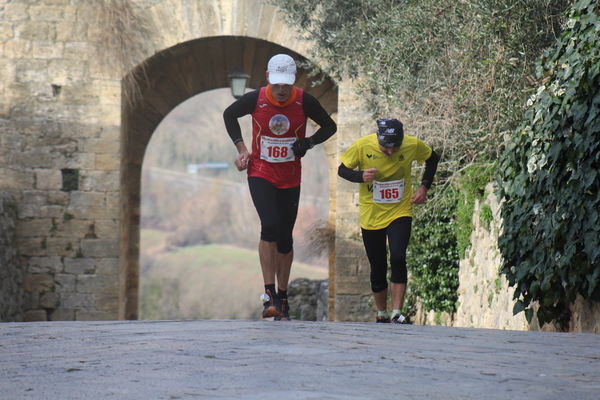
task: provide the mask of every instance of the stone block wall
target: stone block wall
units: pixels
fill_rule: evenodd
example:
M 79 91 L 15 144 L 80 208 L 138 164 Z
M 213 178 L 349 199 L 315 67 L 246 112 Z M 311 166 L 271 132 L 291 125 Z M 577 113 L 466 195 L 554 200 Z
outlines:
M 493 185 L 489 183 L 485 190 L 486 196 L 482 202 L 476 202 L 473 219 L 473 230 L 471 236 L 471 245 L 465 255 L 465 259 L 461 260 L 459 270 L 459 303 L 454 322 L 454 326 L 520 330 L 530 330 L 529 326 L 522 312 L 514 317 L 512 311 L 514 304 L 513 295 L 515 290 L 509 286 L 504 276 L 500 274 L 502 259 L 497 243 L 498 237 L 501 230 L 500 215 L 500 206 L 493 192 Z M 484 204 L 490 207 L 494 218 L 487 227 L 479 218 L 481 209 Z
M 12 195 L 8 193 L 0 191 L 0 321 L 22 321 L 23 295 L 23 275 L 20 267 L 16 249 L 16 229 L 17 209 L 15 201 Z
M 333 277 L 330 277 L 329 294 L 330 298 L 329 319 L 337 321 L 371 321 L 375 312 L 370 304 L 371 295 L 370 280 L 370 267 L 364 249 L 360 232 L 358 204 L 358 184 L 349 182 L 335 175 L 332 179 L 336 179 L 335 208 L 336 233 L 335 242 L 335 255 Z M 339 156 L 357 139 L 375 131 L 375 122 L 366 110 L 363 102 L 355 90 L 354 82 L 341 82 L 339 86 L 339 96 L 341 100 L 338 106 L 338 126 L 335 171 L 339 165 Z
M 459 261 L 459 269 L 458 307 L 454 314 L 429 312 L 419 309 L 416 320 L 420 324 L 476 328 L 523 330 L 540 330 L 535 321 L 531 326 L 527 321 L 523 313 L 514 316 L 512 312 L 514 304 L 513 296 L 514 291 L 500 272 L 502 258 L 497 243 L 499 234 L 501 230 L 500 205 L 493 192 L 493 184 L 488 184 L 485 189 L 484 200 L 476 202 L 474 209 L 472 220 L 473 229 L 470 237 L 471 244 L 465 253 L 465 258 Z M 484 205 L 489 206 L 492 212 L 493 218 L 488 227 L 480 218 L 481 210 Z
M 544 331 L 556 331 L 557 327 L 547 324 L 540 328 L 534 313 L 531 324 L 527 322 L 523 312 L 513 316 L 513 307 L 515 302 L 513 298 L 514 290 L 500 272 L 502 257 L 497 243 L 501 230 L 500 205 L 494 193 L 493 185 L 488 183 L 483 200 L 476 203 L 472 222 L 474 227 L 471 236 L 471 244 L 459 266 L 458 308 L 455 314 L 428 312 L 420 311 L 417 316 L 417 323 L 464 327 L 496 329 Z M 568 330 L 573 332 L 600 333 L 600 303 L 591 302 L 578 297 L 571 307 L 572 316 Z M 481 209 L 485 204 L 491 208 L 493 218 L 488 227 L 480 220 Z
M 288 299 L 290 306 L 290 316 L 293 320 L 324 321 L 328 320 L 327 310 L 328 288 L 328 280 L 312 280 L 305 278 L 299 278 L 290 282 L 288 289 Z
M 117 317 L 119 222 L 120 81 L 118 75 L 103 71 L 94 57 L 95 17 L 90 2 L 63 0 L 16 0 L 0 3 L 0 188 L 14 197 L 16 207 L 15 242 L 12 247 L 17 252 L 20 268 L 13 278 L 21 280 L 23 294 L 22 319 L 26 321 L 89 319 L 112 319 Z

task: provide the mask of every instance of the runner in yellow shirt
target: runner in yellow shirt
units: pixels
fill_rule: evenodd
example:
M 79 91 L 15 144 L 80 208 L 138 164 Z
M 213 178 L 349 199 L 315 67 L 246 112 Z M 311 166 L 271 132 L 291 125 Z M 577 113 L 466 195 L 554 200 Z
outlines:
M 406 251 L 410 238 L 412 219 L 412 205 L 424 203 L 437 168 L 439 157 L 430 147 L 416 137 L 404 135 L 402 123 L 395 118 L 377 119 L 378 132 L 355 140 L 342 156 L 338 172 L 340 177 L 359 184 L 360 223 L 364 245 L 371 268 L 370 280 L 377 312 L 377 322 L 407 323 L 409 321 L 400 313 L 403 306 L 407 282 Z M 411 180 L 411 167 L 414 160 L 420 163 L 425 162 L 425 169 L 420 185 L 413 194 Z M 387 251 L 386 238 L 389 243 L 391 272 L 392 314 L 387 314 Z

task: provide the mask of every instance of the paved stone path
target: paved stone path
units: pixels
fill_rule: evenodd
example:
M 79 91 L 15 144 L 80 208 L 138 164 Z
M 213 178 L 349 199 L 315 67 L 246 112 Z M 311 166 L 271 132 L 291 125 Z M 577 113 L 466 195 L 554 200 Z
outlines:
M 254 399 L 258 400 L 307 399 L 513 399 L 600 399 L 600 335 L 509 331 L 364 323 L 241 321 L 208 320 L 204 321 L 179 321 L 4 323 L 0 324 L 0 400 L 34 399 L 65 400 L 126 399 Z

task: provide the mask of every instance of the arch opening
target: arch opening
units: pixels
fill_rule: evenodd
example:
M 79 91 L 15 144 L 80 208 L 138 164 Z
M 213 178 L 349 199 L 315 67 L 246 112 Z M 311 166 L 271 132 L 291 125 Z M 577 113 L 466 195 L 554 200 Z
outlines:
M 229 89 L 223 88 L 200 93 L 177 106 L 160 124 L 151 139 L 144 158 L 142 175 L 139 292 L 139 320 L 260 319 L 259 294 L 263 284 L 257 245 L 260 234 L 260 222 L 249 193 L 246 171 L 239 172 L 233 163 L 236 151 L 223 127 L 222 112 L 233 100 Z M 326 241 L 322 239 L 328 218 L 328 165 L 324 147 L 318 146 L 306 154 L 303 163 L 303 179 L 297 223 L 294 230 L 294 266 L 291 271 L 290 282 L 299 277 L 317 280 L 327 279 L 328 265 Z M 251 142 L 252 119 L 249 115 L 239 119 L 246 144 Z M 308 124 L 307 135 L 313 135 L 313 125 Z M 224 286 L 229 294 L 223 297 Z
M 138 319 L 141 197 L 142 165 L 147 147 L 154 132 L 165 116 L 181 103 L 200 93 L 229 86 L 228 73 L 241 68 L 250 75 L 248 87 L 257 88 L 265 84 L 265 66 L 272 55 L 285 52 L 298 60 L 305 60 L 301 55 L 274 43 L 259 39 L 236 36 L 220 36 L 198 39 L 180 44 L 156 54 L 131 73 L 146 77 L 139 87 L 139 95 L 136 102 L 122 101 L 121 148 L 121 204 L 119 319 Z M 332 80 L 326 77 L 317 86 L 312 86 L 313 79 L 306 70 L 298 69 L 297 85 L 304 88 L 318 99 L 331 114 L 337 113 L 337 88 Z M 330 245 L 330 278 L 332 265 Z M 330 200 L 333 194 L 330 186 Z

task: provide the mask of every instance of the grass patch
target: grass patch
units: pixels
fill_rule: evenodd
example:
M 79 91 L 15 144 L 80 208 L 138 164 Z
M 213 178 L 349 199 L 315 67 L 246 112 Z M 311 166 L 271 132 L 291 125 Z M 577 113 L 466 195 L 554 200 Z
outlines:
M 179 248 L 172 251 L 157 251 L 152 254 L 144 253 L 144 249 L 151 248 L 157 249 L 166 236 L 163 232 L 142 230 L 141 245 L 143 256 L 140 277 L 140 319 L 259 319 L 260 305 L 259 298 L 264 286 L 259 262 L 258 251 L 223 245 L 201 245 Z M 327 269 L 319 266 L 293 262 L 290 281 L 300 277 L 312 279 L 327 279 L 328 273 Z
M 491 207 L 487 204 L 483 204 L 480 211 L 480 222 L 488 232 L 490 229 L 491 223 L 493 219 L 493 215 Z

